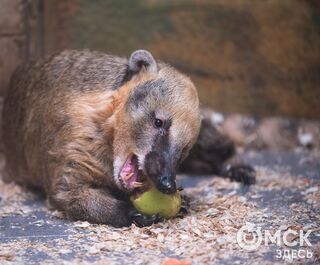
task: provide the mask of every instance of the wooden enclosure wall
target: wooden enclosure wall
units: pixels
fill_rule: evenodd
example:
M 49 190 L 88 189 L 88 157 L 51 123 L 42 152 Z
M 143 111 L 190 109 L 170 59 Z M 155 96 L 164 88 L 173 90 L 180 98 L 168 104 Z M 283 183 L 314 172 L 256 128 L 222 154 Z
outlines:
M 69 1 L 59 0 L 0 0 L 0 96 L 2 96 L 8 86 L 11 74 L 18 65 L 26 61 L 34 59 L 67 47 L 65 41 L 65 32 L 67 32 L 67 27 L 63 24 L 69 13 Z
M 202 103 L 224 112 L 239 112 L 260 115 L 282 115 L 311 118 L 320 118 L 320 23 L 320 1 L 278 0 L 259 1 L 251 0 L 134 0 L 97 0 L 93 1 L 83 0 L 0 0 L 0 92 L 4 91 L 13 68 L 24 60 L 65 48 L 92 48 L 119 55 L 128 56 L 134 50 L 140 48 L 149 49 L 156 57 L 172 64 L 190 76 L 197 85 Z
M 23 3 L 19 0 L 1 0 L 0 11 L 0 94 L 2 95 L 3 92 L 8 83 L 11 74 L 15 67 L 26 59 L 27 55 L 26 34 L 26 26 L 24 22 L 25 18 L 24 7 Z

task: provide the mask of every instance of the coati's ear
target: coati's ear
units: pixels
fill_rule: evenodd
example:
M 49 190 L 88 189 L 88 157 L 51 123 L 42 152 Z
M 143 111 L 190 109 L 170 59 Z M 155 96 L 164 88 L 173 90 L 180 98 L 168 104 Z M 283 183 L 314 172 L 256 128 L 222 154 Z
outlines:
M 143 66 L 147 69 L 148 72 L 153 73 L 157 73 L 158 69 L 157 63 L 150 52 L 140 49 L 142 50 L 137 50 L 132 53 L 129 59 L 128 65 L 129 69 L 128 69 L 131 74 L 135 74 L 139 72 Z

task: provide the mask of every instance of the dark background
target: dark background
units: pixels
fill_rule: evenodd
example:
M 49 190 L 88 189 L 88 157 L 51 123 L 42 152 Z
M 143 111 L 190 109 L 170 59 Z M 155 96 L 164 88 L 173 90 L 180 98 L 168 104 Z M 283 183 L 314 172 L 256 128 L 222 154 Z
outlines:
M 101 50 L 113 54 L 128 56 L 134 49 L 143 48 L 150 50 L 155 57 L 170 63 L 190 76 L 197 86 L 202 103 L 224 112 L 237 112 L 262 116 L 276 115 L 309 118 L 320 118 L 320 1 L 278 0 L 255 1 L 251 0 L 161 0 L 97 0 L 93 1 L 83 0 L 0 0 L 0 95 L 5 91 L 11 74 L 16 65 L 32 58 L 67 48 L 88 48 Z

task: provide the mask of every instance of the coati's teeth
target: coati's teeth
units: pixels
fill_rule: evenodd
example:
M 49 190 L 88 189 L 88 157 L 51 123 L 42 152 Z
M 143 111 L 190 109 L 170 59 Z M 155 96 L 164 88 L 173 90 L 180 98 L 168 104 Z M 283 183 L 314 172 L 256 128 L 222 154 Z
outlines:
M 140 187 L 142 187 L 144 184 L 141 182 L 134 182 L 133 185 L 135 188 Z
M 141 156 L 139 155 L 137 155 L 138 163 L 138 169 L 141 170 L 142 170 L 142 165 L 143 163 L 142 162 L 143 160 Z
M 123 177 L 124 180 L 126 181 L 130 179 L 134 174 L 135 173 L 130 173 L 124 176 Z

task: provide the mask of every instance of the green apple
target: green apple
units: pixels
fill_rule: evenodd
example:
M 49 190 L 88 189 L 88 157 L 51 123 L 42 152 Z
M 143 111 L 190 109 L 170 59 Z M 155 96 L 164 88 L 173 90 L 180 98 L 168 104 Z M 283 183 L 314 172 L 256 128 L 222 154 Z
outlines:
M 150 216 L 158 213 L 160 217 L 168 219 L 175 217 L 178 213 L 181 207 L 181 199 L 179 191 L 175 193 L 170 195 L 162 193 L 154 187 L 151 188 L 138 196 L 131 196 L 130 198 L 133 205 L 139 212 L 145 215 L 149 215 Z

